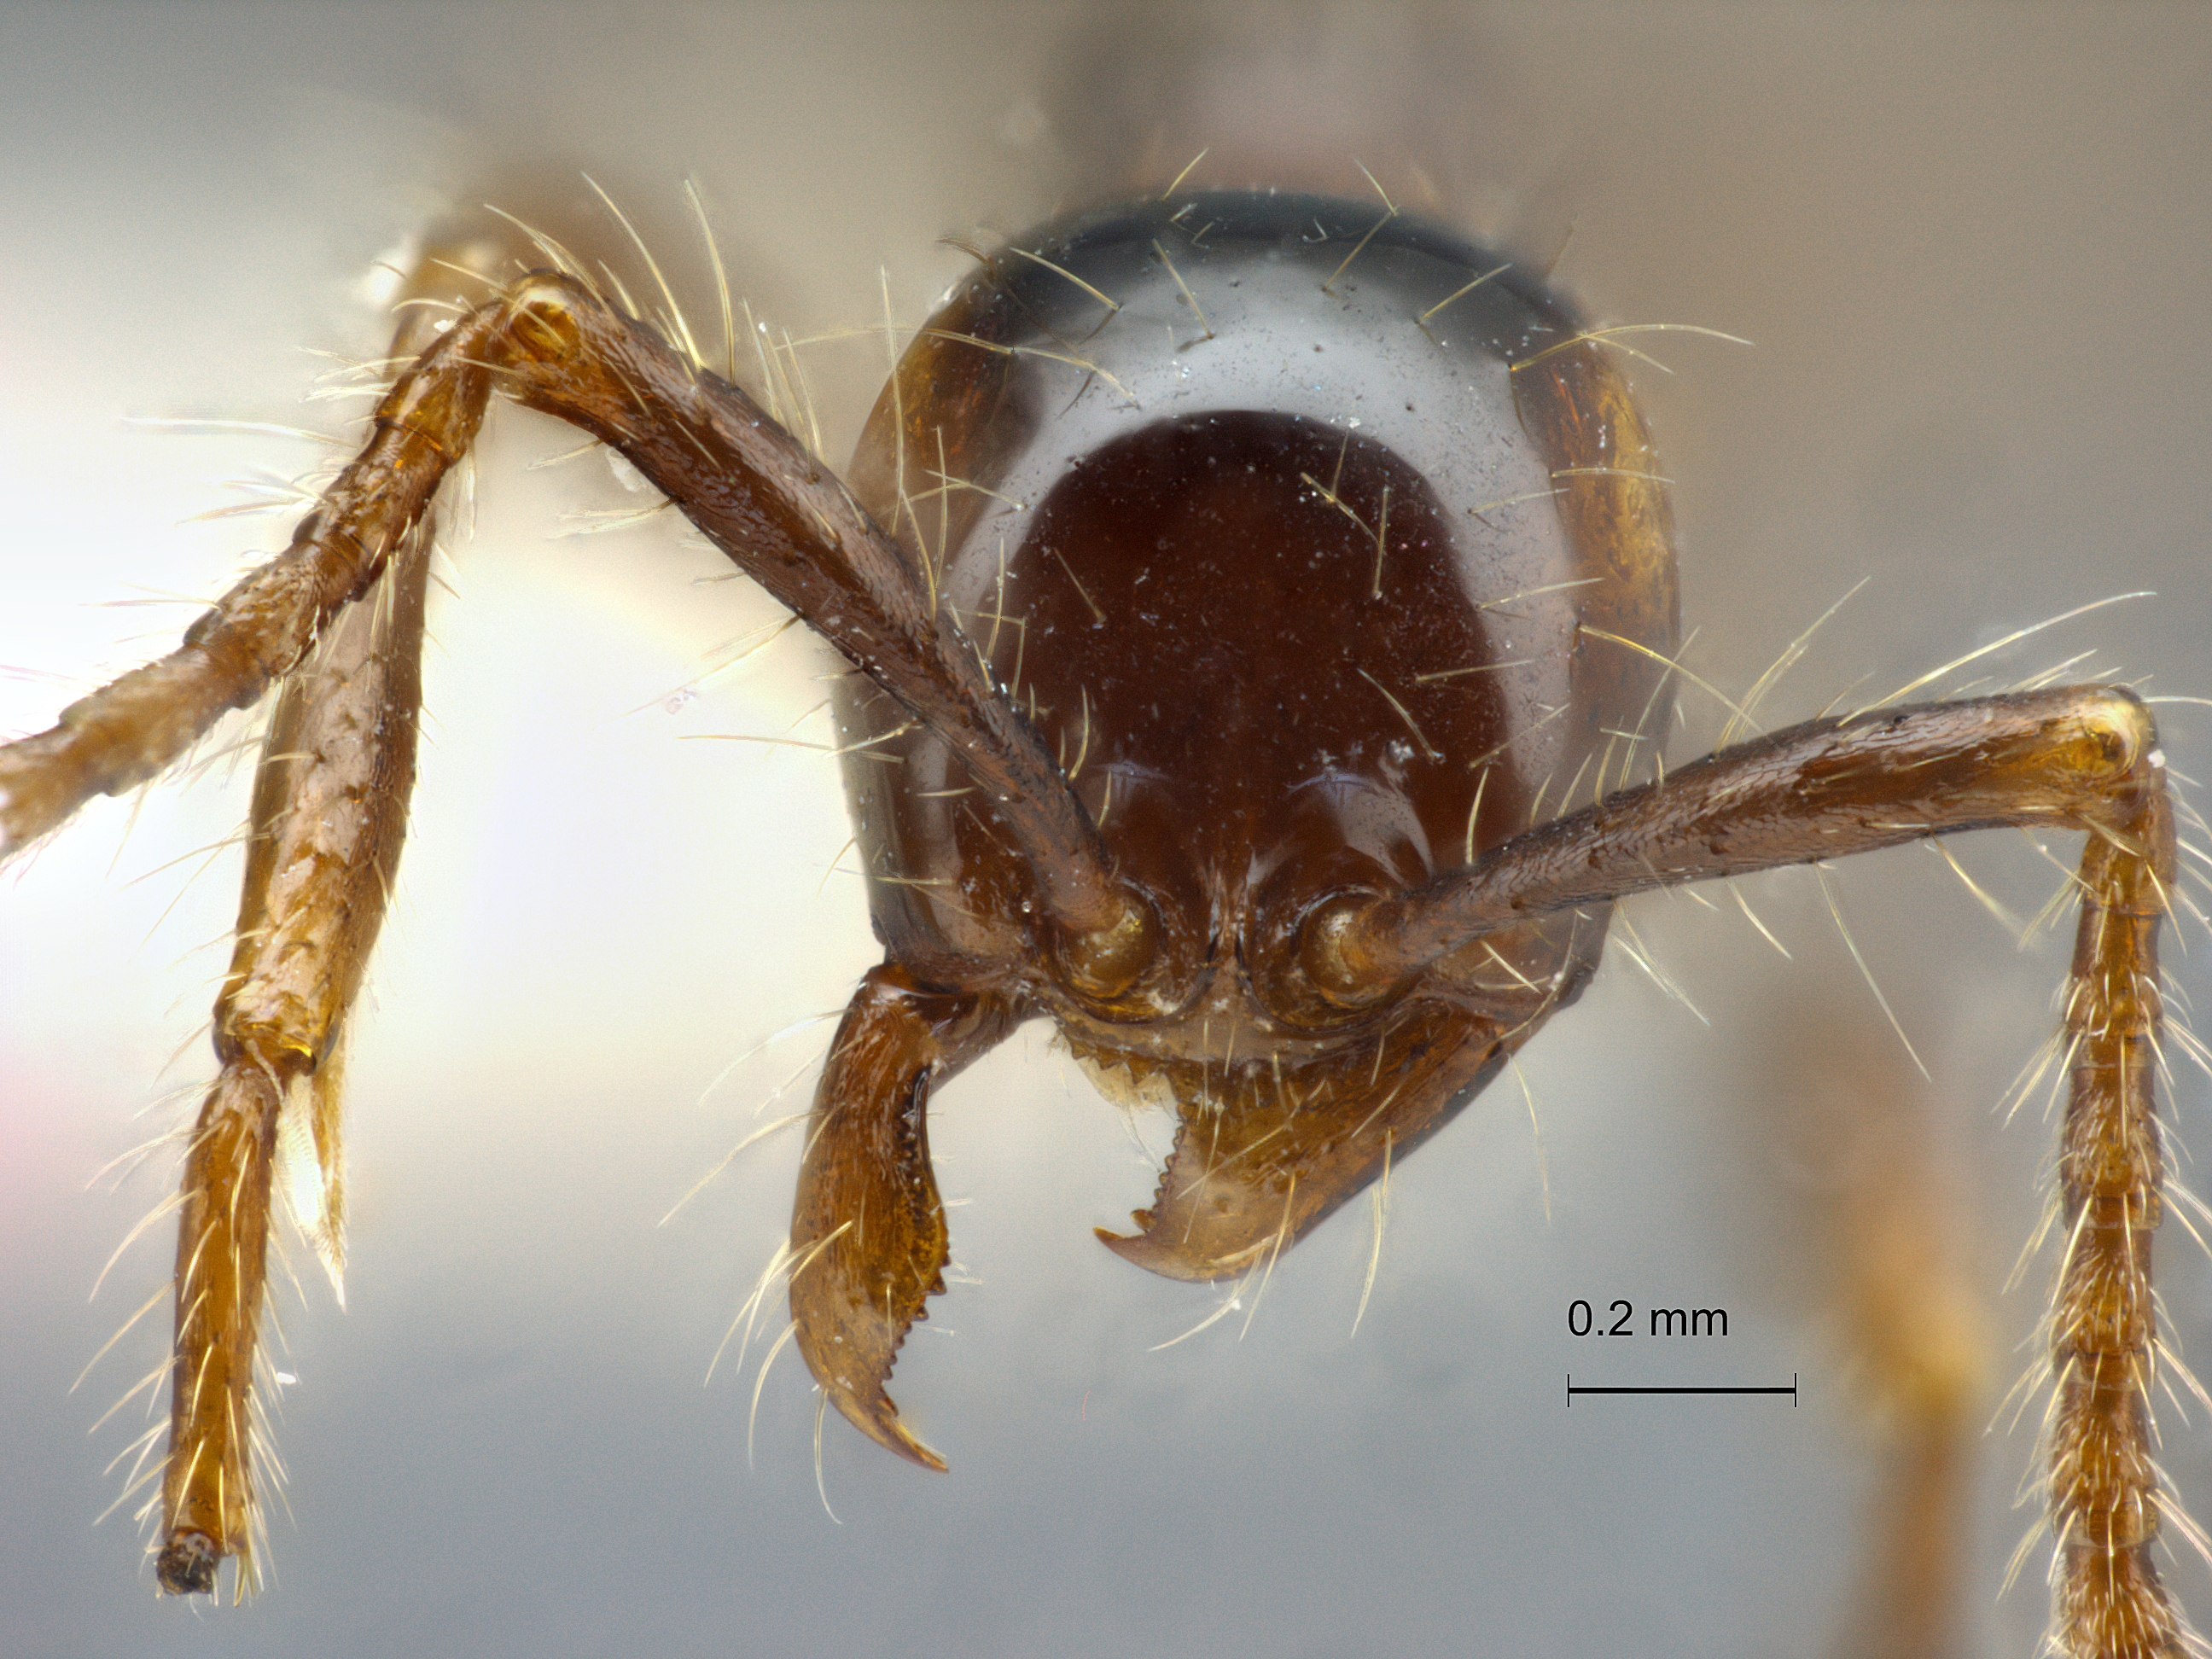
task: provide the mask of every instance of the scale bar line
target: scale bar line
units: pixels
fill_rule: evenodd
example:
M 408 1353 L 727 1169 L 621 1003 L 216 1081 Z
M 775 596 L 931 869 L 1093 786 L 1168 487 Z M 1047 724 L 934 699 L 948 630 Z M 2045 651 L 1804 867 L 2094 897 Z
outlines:
M 1574 1385 L 1569 1373 L 1565 1382 L 1568 1407 L 1577 1395 L 1789 1395 L 1796 1405 L 1798 1390 L 1797 1375 L 1794 1373 L 1791 1384 L 1784 1385 Z

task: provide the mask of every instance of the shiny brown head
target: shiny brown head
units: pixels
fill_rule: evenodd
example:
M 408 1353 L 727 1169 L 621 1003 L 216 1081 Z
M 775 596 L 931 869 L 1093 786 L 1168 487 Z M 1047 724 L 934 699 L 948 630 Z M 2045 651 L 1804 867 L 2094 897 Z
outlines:
M 991 1036 L 1025 1016 L 1048 1015 L 1106 1092 L 1173 1106 L 1182 1123 L 1155 1201 L 1116 1252 L 1177 1279 L 1233 1278 L 1296 1239 L 1444 1122 L 1589 975 L 1603 940 L 1604 906 L 1495 931 L 1416 969 L 1344 970 L 1328 923 L 1348 904 L 1407 893 L 1632 776 L 1668 711 L 1661 668 L 1678 623 L 1667 501 L 1635 407 L 1571 309 L 1539 280 L 1437 227 L 1365 204 L 1294 195 L 1219 192 L 1115 208 L 1048 223 L 991 257 L 925 325 L 877 406 L 849 475 L 857 498 L 923 574 L 928 604 L 971 643 L 1001 693 L 1054 756 L 1144 925 L 1104 972 L 1043 902 L 1036 864 L 953 744 L 863 677 L 845 680 L 838 701 L 848 784 L 888 966 L 918 990 L 991 1009 Z M 801 1261 L 837 1227 L 890 1200 L 934 1206 L 918 1106 L 901 1161 L 818 1203 L 819 1170 L 855 1161 L 840 1136 L 870 1137 L 860 1112 L 819 1110 L 793 1247 Z M 802 1264 L 793 1287 L 802 1346 L 848 1413 L 872 1392 L 842 1365 L 817 1270 Z M 877 1258 L 858 1280 L 907 1286 L 889 1311 L 917 1314 L 937 1265 Z M 983 1045 L 978 1041 L 924 1067 L 941 1076 Z M 939 1248 L 927 1227 L 897 1245 Z

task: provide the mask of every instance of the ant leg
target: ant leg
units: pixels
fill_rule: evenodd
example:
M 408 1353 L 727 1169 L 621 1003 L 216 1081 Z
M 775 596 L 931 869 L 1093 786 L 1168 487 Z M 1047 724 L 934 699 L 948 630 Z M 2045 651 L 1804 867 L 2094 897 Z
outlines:
M 1654 783 L 1626 790 L 1492 848 L 1474 862 L 1396 897 L 1341 897 L 1316 910 L 1302 928 L 1301 962 L 1322 993 L 1339 1004 L 1364 1004 L 1469 940 L 1542 915 L 1650 890 L 1849 855 L 1968 829 L 2036 825 L 2091 829 L 2096 840 L 2130 841 L 2163 872 L 2172 862 L 2172 828 L 2154 726 L 2139 700 L 2123 690 L 2078 687 L 1898 708 L 1844 720 L 1817 720 L 1717 752 Z
M 222 1066 L 188 1141 L 176 1270 L 171 1431 L 156 1577 L 169 1593 L 212 1593 L 221 1558 L 240 1556 L 241 1595 L 250 1575 L 253 1540 L 252 1446 L 258 1425 L 252 1377 L 274 1187 L 281 1183 L 295 1218 L 337 1284 L 343 1211 L 339 1145 L 338 1058 L 345 1021 L 380 927 L 400 848 L 415 771 L 423 616 L 431 544 L 427 520 L 403 538 L 378 587 L 331 625 L 307 665 L 287 680 L 271 720 L 254 793 L 246 874 L 231 966 L 215 1011 L 215 1044 Z
M 924 1467 L 942 1471 L 944 1460 L 911 1435 L 884 1389 L 898 1348 L 928 1296 L 942 1293 L 949 1238 L 927 1149 L 927 1109 L 930 1090 L 1003 1039 L 1015 1022 L 1010 1004 L 987 993 L 925 991 L 896 963 L 885 963 L 863 978 L 832 1043 L 811 1115 L 793 1209 L 790 1298 L 799 1350 L 824 1391 L 848 1420 L 878 1443 Z
M 1534 917 L 1661 886 L 1845 855 L 1936 834 L 2004 825 L 2078 826 L 2089 831 L 2077 879 L 2083 902 L 2064 1007 L 2063 1059 L 2071 1079 L 2057 1164 L 2066 1245 L 2054 1300 L 2049 1362 L 2057 1392 L 2050 1427 L 2054 1652 L 2179 1656 L 2185 1638 L 2150 1556 L 2167 1503 L 2154 1460 L 2149 1397 L 2160 1353 L 2150 1268 L 2163 1169 L 2153 1085 L 2162 1011 L 2155 951 L 2176 857 L 2172 812 L 2151 717 L 2131 694 L 2106 688 L 2077 688 L 1890 709 L 1845 720 L 1815 720 L 1732 749 L 1498 846 L 1476 862 L 1399 898 L 1335 900 L 1302 928 L 1300 962 L 1322 994 L 1352 1005 L 1374 998 L 1465 941 Z
M 955 748 L 1020 844 L 1057 946 L 1077 981 L 1108 996 L 1127 987 L 1149 962 L 1156 926 L 1148 906 L 1112 878 L 1093 826 L 1052 757 L 999 690 L 978 652 L 842 485 L 742 392 L 693 366 L 577 281 L 540 273 L 460 318 L 393 385 L 375 411 L 370 439 L 298 526 L 288 550 L 239 581 L 188 629 L 180 649 L 71 704 L 52 730 L 0 747 L 0 857 L 58 827 L 92 793 L 118 793 L 155 776 L 230 709 L 251 705 L 328 637 L 340 655 L 308 675 L 280 714 L 255 800 L 255 846 L 233 969 L 216 1018 L 222 1073 L 190 1141 L 179 1259 L 177 1358 L 159 1578 L 172 1592 L 209 1591 L 224 1554 L 251 1555 L 252 1374 L 272 1189 L 286 1120 L 305 1123 L 315 1146 L 300 1166 L 319 1247 L 336 1261 L 336 1042 L 380 915 L 411 779 L 416 669 L 430 503 L 447 470 L 469 449 L 494 389 L 567 419 L 623 450 L 732 557 Z M 341 620 L 392 569 L 389 635 Z M 848 1130 L 834 1121 L 820 1138 L 833 1180 Z M 853 1395 L 852 1412 L 895 1425 L 895 1413 Z M 893 1261 L 888 1254 L 856 1258 L 849 1277 Z M 896 1336 L 885 1343 L 872 1393 L 878 1401 Z
M 470 446 L 493 388 L 574 423 L 622 452 L 733 561 L 948 743 L 995 802 L 1017 841 L 1073 983 L 1103 998 L 1125 991 L 1152 961 L 1158 926 L 1146 903 L 1113 878 L 1096 830 L 1050 753 L 996 685 L 980 653 L 886 534 L 869 520 L 837 480 L 744 393 L 692 363 L 574 279 L 539 272 L 463 317 L 397 381 L 375 413 L 373 437 L 300 526 L 289 550 L 240 582 L 188 631 L 182 649 L 72 704 L 54 729 L 0 749 L 0 856 L 55 827 L 94 793 L 115 793 L 152 777 L 230 708 L 248 705 L 301 660 L 330 617 L 368 589 L 400 537 L 421 519 L 444 472 Z
M 545 274 L 525 278 L 453 323 L 379 404 L 368 441 L 299 526 L 287 551 L 240 580 L 189 629 L 180 649 L 71 705 L 53 729 L 0 749 L 0 854 L 58 827 L 88 795 L 133 787 L 173 761 L 228 709 L 248 705 L 305 661 L 320 637 L 345 638 L 346 670 L 308 676 L 295 713 L 282 716 L 256 801 L 256 849 L 233 973 L 216 1022 L 223 1072 L 190 1145 L 178 1279 L 178 1359 L 160 1577 L 172 1591 L 210 1589 L 222 1556 L 250 1553 L 251 1374 L 280 1124 L 296 1109 L 319 1133 L 308 1192 L 334 1197 L 335 1100 L 314 1103 L 371 939 L 398 839 L 410 753 L 421 568 L 403 574 L 409 641 L 386 640 L 390 662 L 338 618 L 386 574 L 427 559 L 426 514 L 441 479 L 471 445 L 495 389 L 566 418 L 621 448 L 733 559 L 954 746 L 1022 845 L 1056 945 L 1081 979 L 1109 994 L 1133 980 L 1151 955 L 1152 912 L 1109 873 L 1096 831 L 1051 756 L 994 684 L 978 653 L 842 485 L 741 392 L 691 365 L 577 281 Z M 314 817 L 331 792 L 349 801 L 348 816 Z M 344 823 L 359 839 L 345 848 L 319 842 Z M 823 1139 L 834 1164 L 842 1129 Z
M 433 374 L 428 361 L 398 382 L 377 410 L 370 440 L 297 526 L 288 550 L 240 580 L 187 629 L 179 650 L 116 679 L 64 709 L 54 728 L 0 747 L 0 858 L 58 827 L 94 793 L 118 794 L 155 776 L 230 710 L 249 707 L 303 661 L 332 618 L 371 588 L 408 532 L 422 521 L 439 482 L 473 438 L 489 392 L 490 371 L 465 351 L 492 331 L 481 312 L 455 328 L 428 356 L 446 355 L 452 367 Z
M 956 752 L 975 782 L 987 791 L 1018 844 L 1073 983 L 1103 998 L 1125 991 L 1152 961 L 1158 929 L 1148 904 L 1113 878 L 1096 830 L 1055 760 L 997 684 L 982 655 L 893 540 L 869 520 L 835 477 L 747 398 L 566 278 L 537 276 L 507 290 L 513 320 L 502 388 L 521 403 L 569 421 L 621 452 L 735 563 L 799 615 Z

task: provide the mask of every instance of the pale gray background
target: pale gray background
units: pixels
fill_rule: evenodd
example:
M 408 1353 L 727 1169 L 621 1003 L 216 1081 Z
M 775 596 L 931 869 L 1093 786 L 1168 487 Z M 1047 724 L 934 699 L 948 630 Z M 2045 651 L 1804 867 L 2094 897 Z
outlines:
M 354 1050 L 351 1310 L 314 1283 L 279 1304 L 297 1380 L 282 1403 L 291 1513 L 272 1517 L 269 1592 L 245 1610 L 161 1602 L 104 1464 L 138 1430 L 85 1431 L 162 1346 L 158 1313 L 70 1394 L 71 1378 L 167 1272 L 164 1226 L 86 1295 L 114 1245 L 160 1195 L 164 1160 L 121 1182 L 93 1177 L 184 1109 L 150 1101 L 204 1075 L 196 1030 L 222 960 L 229 861 L 196 875 L 243 811 L 243 778 L 164 787 L 87 813 L 66 836 L 0 878 L 0 1653 L 27 1655 L 1824 1653 L 1850 1621 L 1879 1428 L 1855 1407 L 1855 1348 L 1829 1304 L 1835 1191 L 1875 1158 L 1808 1104 L 1826 1085 L 1787 1061 L 1838 1042 L 1828 1083 L 1893 1071 L 1899 1054 L 1807 875 L 1750 890 L 1797 957 L 1785 963 L 1730 908 L 1648 900 L 1630 913 L 1709 1021 L 1667 1000 L 1625 960 L 1528 1053 L 1551 1214 L 1520 1093 L 1509 1082 L 1402 1170 L 1364 1328 L 1346 1340 L 1369 1245 L 1349 1209 L 1276 1273 L 1248 1335 L 1225 1322 L 1163 1354 L 1213 1304 L 1110 1259 L 1088 1236 L 1150 1192 L 1112 1111 L 1034 1030 L 946 1093 L 933 1131 L 966 1275 L 910 1344 L 893 1390 L 954 1472 L 923 1477 L 832 1424 L 823 1476 L 842 1526 L 816 1494 L 811 1395 L 787 1355 L 768 1380 L 753 1468 L 744 1455 L 750 1370 L 699 1386 L 708 1357 L 785 1223 L 788 1135 L 748 1152 L 665 1227 L 654 1224 L 754 1124 L 753 1109 L 827 1037 L 817 1024 L 873 956 L 827 763 L 804 752 L 678 740 L 703 732 L 781 732 L 820 700 L 803 649 L 780 647 L 674 714 L 661 699 L 764 612 L 659 530 L 553 540 L 561 513 L 622 503 L 595 460 L 525 476 L 565 441 L 509 416 L 483 471 L 484 524 L 434 617 L 434 728 L 394 924 Z M 1334 78 L 1262 107 L 1368 158 L 1426 146 L 1438 184 L 1477 227 L 1548 254 L 1600 313 L 1700 324 L 1758 343 L 1662 342 L 1674 380 L 1642 375 L 1679 480 L 1692 660 L 1731 690 L 1863 576 L 1872 578 L 1767 708 L 1774 724 L 2098 598 L 2160 591 L 2042 637 L 2001 661 L 2001 681 L 2080 653 L 2154 692 L 2212 696 L 2212 16 L 2198 7 L 1469 8 L 1427 29 L 1402 15 L 1276 14 L 1255 37 Z M 1139 68 L 1120 82 L 1066 68 L 1071 15 L 1043 9 L 17 7 L 0 9 L 0 729 L 41 726 L 82 685 L 158 649 L 282 520 L 179 524 L 229 499 L 220 481 L 307 464 L 299 445 L 259 435 L 188 436 L 125 423 L 130 415 L 331 423 L 301 348 L 364 355 L 380 326 L 355 294 L 361 273 L 449 199 L 515 198 L 585 167 L 640 211 L 706 307 L 678 192 L 702 181 L 729 258 L 764 313 L 799 333 L 913 320 L 961 264 L 945 234 L 1009 231 L 1047 210 L 1072 175 L 1061 145 L 1188 59 L 1161 23 L 1127 11 L 1091 25 Z M 2046 937 L 2025 954 L 1918 848 L 1835 878 L 1855 933 L 1932 1073 L 1960 1251 L 1991 1302 L 1987 1367 L 2001 1392 L 2039 1309 L 2043 1270 L 1995 1300 L 2032 1219 L 2046 1133 L 1991 1110 L 2047 1023 L 2065 951 Z M 2030 1651 L 2042 1620 L 2041 1560 L 1994 1601 L 2021 1517 L 2008 1510 L 2026 1434 L 1988 1443 L 1964 1590 L 1978 1651 Z M 1725 1345 L 1662 1353 L 1578 1346 L 1564 1324 L 1574 1296 L 1725 1305 Z M 1802 1407 L 1714 1401 L 1559 1408 L 1567 1370 L 1802 1376 Z M 881 364 L 866 337 L 815 353 L 841 454 Z M 2058 880 L 2016 836 L 1963 853 L 1978 878 L 2033 912 Z M 2169 1229 L 2166 1299 L 2201 1360 L 2212 1306 L 2195 1249 Z M 2179 770 L 2212 769 L 2212 709 L 2169 706 L 2168 748 Z M 2199 1513 L 2212 1510 L 2203 1415 L 2163 1455 Z M 2207 1141 L 2201 1075 L 2181 1074 L 2185 1135 Z M 2200 929 L 2179 976 L 2212 1007 Z M 1717 723 L 1696 693 L 1679 756 Z M 1395 136 L 1362 149 L 1360 123 L 1386 112 Z

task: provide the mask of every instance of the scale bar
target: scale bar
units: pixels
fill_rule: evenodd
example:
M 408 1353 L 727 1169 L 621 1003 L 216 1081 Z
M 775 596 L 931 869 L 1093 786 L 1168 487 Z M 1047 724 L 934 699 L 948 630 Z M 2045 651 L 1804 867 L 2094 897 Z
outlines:
M 1570 1373 L 1566 1375 L 1566 1406 L 1571 1408 L 1573 1397 L 1578 1395 L 1788 1395 L 1796 1406 L 1798 1389 L 1797 1374 L 1794 1373 L 1790 1385 L 1574 1385 Z

